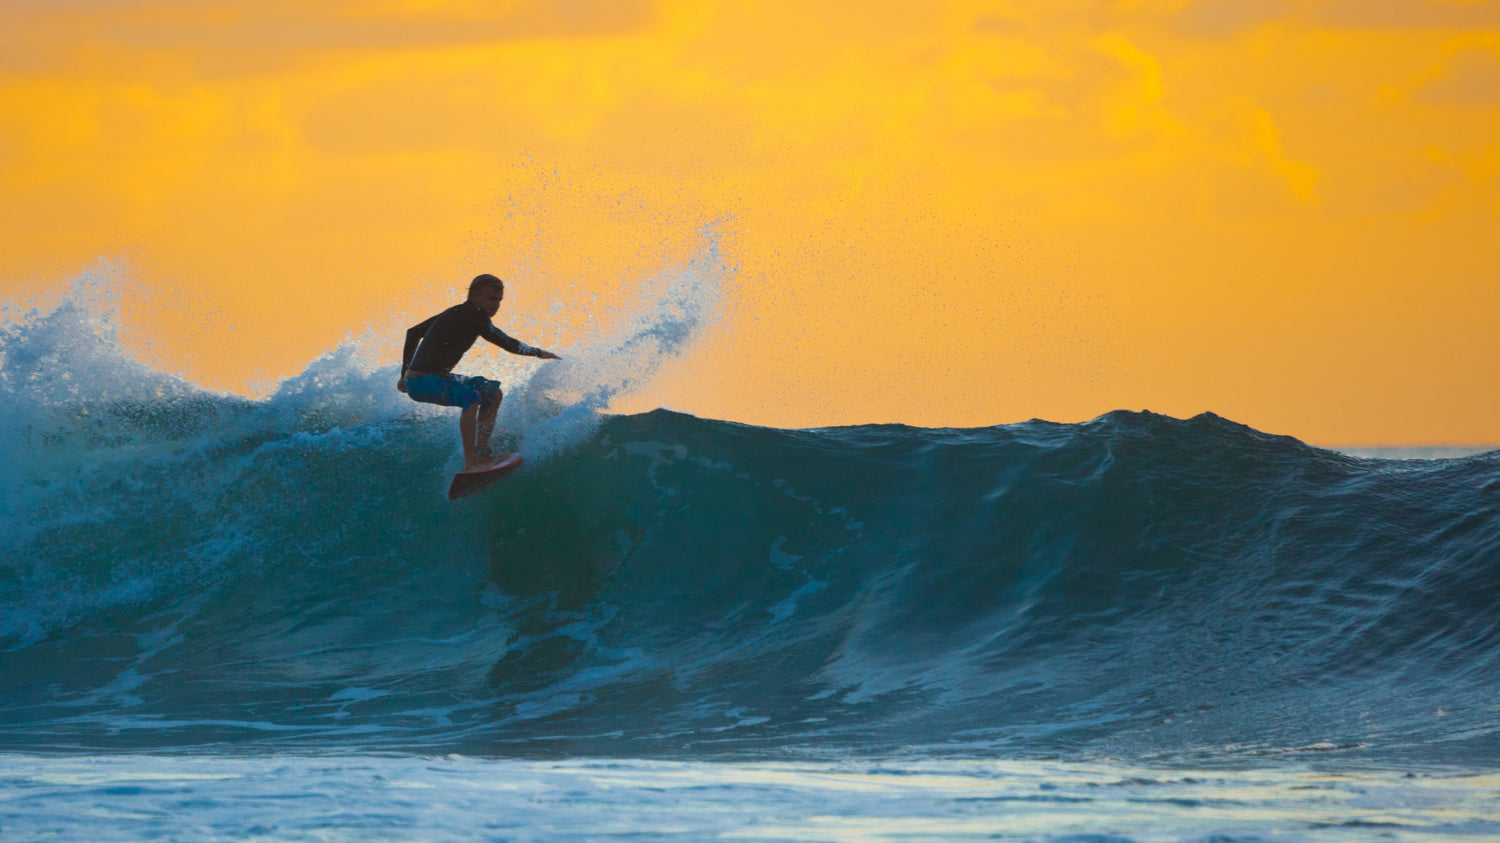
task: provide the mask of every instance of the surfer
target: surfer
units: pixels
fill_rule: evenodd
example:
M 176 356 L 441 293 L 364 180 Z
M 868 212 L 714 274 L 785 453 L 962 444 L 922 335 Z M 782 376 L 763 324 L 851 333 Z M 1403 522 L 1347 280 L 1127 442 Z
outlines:
M 480 336 L 510 353 L 548 360 L 560 360 L 558 355 L 516 340 L 494 326 L 490 320 L 497 313 L 504 294 L 504 283 L 491 273 L 475 276 L 469 287 L 467 300 L 412 327 L 407 331 L 401 373 L 396 387 L 415 401 L 461 408 L 460 425 L 466 471 L 474 471 L 495 463 L 489 444 L 503 394 L 500 382 L 482 377 L 454 374 L 452 370 Z

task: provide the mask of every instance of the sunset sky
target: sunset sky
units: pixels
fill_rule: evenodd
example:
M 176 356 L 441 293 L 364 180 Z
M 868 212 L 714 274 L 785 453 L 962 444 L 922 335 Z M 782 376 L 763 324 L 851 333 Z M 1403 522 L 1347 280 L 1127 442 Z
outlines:
M 1500 444 L 1500 0 L 994 0 L 990 2 L 702 2 L 406 0 L 9 0 L 0 7 L 0 297 L 12 303 L 56 301 L 83 271 L 106 272 L 118 285 L 125 343 L 139 358 L 212 389 L 258 396 L 350 337 L 384 345 L 394 365 L 405 328 L 455 301 L 474 273 L 497 272 L 511 285 L 497 324 L 518 337 L 565 353 L 586 325 L 629 311 L 665 275 L 695 260 L 722 265 L 718 322 L 618 410 L 667 406 L 696 415 L 786 427 L 878 422 L 967 427 L 1042 418 L 1073 422 L 1123 407 L 1186 416 L 1205 411 L 1319 444 Z M 485 349 L 465 368 L 483 374 L 498 351 Z

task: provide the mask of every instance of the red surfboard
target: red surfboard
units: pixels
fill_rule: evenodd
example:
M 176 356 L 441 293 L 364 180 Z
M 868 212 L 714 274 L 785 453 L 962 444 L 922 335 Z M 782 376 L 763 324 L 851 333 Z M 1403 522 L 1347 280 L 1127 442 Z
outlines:
M 479 491 L 514 470 L 522 464 L 522 456 L 518 453 L 512 453 L 501 461 L 487 468 L 471 471 L 460 472 L 453 477 L 448 493 L 449 500 L 456 500 Z

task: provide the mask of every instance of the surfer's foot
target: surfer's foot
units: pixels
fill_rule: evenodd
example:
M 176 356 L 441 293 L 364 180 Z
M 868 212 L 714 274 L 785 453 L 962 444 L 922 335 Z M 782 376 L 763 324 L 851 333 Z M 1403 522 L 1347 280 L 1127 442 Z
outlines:
M 501 458 L 491 455 L 478 456 L 475 460 L 466 463 L 464 473 L 479 471 L 492 467 L 500 462 Z

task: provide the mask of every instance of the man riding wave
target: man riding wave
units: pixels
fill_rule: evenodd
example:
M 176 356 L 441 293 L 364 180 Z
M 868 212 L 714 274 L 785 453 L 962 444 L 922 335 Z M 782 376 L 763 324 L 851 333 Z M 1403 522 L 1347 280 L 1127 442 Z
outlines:
M 516 340 L 494 326 L 491 320 L 497 313 L 504 294 L 504 284 L 497 276 L 482 273 L 471 282 L 466 300 L 410 328 L 407 332 L 398 389 L 416 401 L 461 408 L 460 425 L 466 471 L 482 470 L 496 462 L 489 445 L 503 393 L 500 382 L 482 377 L 455 374 L 452 370 L 480 336 L 510 353 L 547 360 L 560 360 L 557 354 Z

